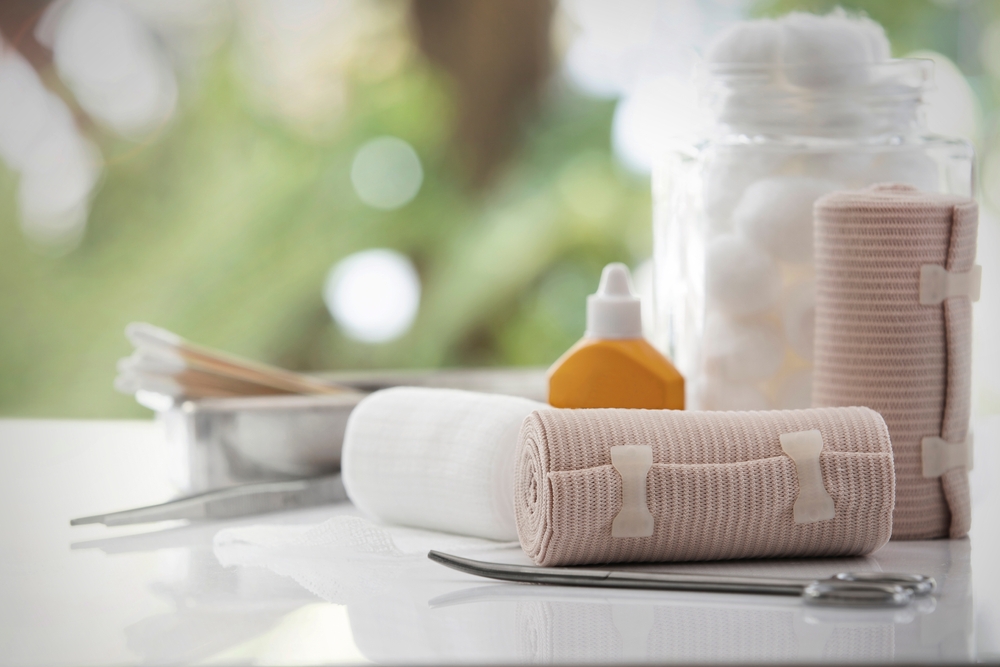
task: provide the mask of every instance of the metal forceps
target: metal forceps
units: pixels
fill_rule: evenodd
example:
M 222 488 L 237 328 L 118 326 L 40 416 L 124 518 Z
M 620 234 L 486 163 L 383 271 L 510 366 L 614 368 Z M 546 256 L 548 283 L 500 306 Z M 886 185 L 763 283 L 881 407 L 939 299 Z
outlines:
M 554 585 L 729 593 L 800 596 L 806 603 L 831 606 L 905 607 L 916 597 L 927 596 L 936 589 L 934 578 L 924 575 L 872 572 L 842 573 L 820 580 L 631 571 L 510 565 L 474 560 L 430 550 L 428 556 L 431 560 L 466 573 L 499 580 Z
M 113 526 L 182 519 L 193 520 L 220 520 L 332 503 L 347 500 L 347 495 L 339 472 L 333 475 L 299 480 L 253 483 L 209 491 L 156 505 L 73 519 L 71 525 L 98 523 Z

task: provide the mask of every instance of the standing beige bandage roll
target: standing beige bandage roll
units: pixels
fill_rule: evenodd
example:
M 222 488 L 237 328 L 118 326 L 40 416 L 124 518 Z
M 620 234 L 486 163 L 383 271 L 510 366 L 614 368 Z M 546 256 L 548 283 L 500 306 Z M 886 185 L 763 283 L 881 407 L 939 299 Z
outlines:
M 971 462 L 971 440 L 968 432 L 971 398 L 971 301 L 978 297 L 978 267 L 974 266 L 978 212 L 976 202 L 965 197 L 921 192 L 907 185 L 881 184 L 860 191 L 834 193 L 820 198 L 815 205 L 815 240 L 817 285 L 813 406 L 865 405 L 881 413 L 889 428 L 895 462 L 897 495 L 892 537 L 896 539 L 955 538 L 966 535 L 971 521 L 967 468 Z
M 586 409 L 538 410 L 528 416 L 520 429 L 514 485 L 515 518 L 521 547 L 537 564 L 546 566 L 620 562 L 705 560 L 791 556 L 865 555 L 889 541 L 894 496 L 893 467 L 889 433 L 882 418 L 872 410 L 858 407 L 756 412 L 690 412 L 667 410 Z

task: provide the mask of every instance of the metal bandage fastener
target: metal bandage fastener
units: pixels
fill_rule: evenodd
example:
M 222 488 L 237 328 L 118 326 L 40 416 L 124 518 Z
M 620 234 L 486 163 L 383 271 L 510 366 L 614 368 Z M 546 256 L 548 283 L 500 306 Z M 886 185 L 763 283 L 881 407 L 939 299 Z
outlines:
M 963 441 L 957 442 L 948 442 L 938 436 L 930 436 L 922 438 L 922 448 L 921 452 L 922 464 L 922 473 L 925 478 L 934 478 L 939 477 L 949 470 L 957 468 L 965 468 L 969 470 L 973 469 L 973 437 L 971 431 Z
M 781 434 L 779 438 L 783 452 L 790 457 L 795 464 L 799 485 L 799 493 L 793 507 L 794 523 L 809 523 L 835 518 L 835 504 L 824 486 L 820 462 L 820 455 L 823 445 L 822 435 L 819 430 L 806 431 Z
M 654 519 L 646 504 L 646 477 L 653 464 L 652 450 L 650 446 L 627 445 L 614 446 L 610 449 L 612 464 L 621 477 L 622 487 L 622 507 L 612 524 L 612 537 L 647 537 L 653 535 Z
M 977 265 L 967 272 L 949 272 L 941 265 L 926 264 L 921 266 L 919 290 L 919 301 L 921 305 L 939 305 L 947 298 L 955 296 L 968 296 L 971 302 L 979 301 L 982 273 L 982 267 Z

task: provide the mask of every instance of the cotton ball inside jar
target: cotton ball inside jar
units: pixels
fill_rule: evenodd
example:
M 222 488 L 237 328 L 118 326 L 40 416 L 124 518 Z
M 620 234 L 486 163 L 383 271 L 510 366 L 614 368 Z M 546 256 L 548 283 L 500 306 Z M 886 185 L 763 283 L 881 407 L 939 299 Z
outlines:
M 777 21 L 770 19 L 760 19 L 751 21 L 745 21 L 734 24 L 719 34 L 709 45 L 706 51 L 706 60 L 710 63 L 739 63 L 772 64 L 777 61 L 782 38 L 781 30 Z
M 732 382 L 749 382 L 766 379 L 779 370 L 784 357 L 784 348 L 782 339 L 776 328 L 764 323 L 734 321 L 718 314 L 707 317 L 703 345 L 706 372 Z
M 746 185 L 745 178 L 745 173 L 738 164 L 734 164 L 732 160 L 716 160 L 709 164 L 704 172 L 703 191 L 703 206 L 708 222 L 709 231 L 714 234 L 726 233 L 732 231 L 731 215 Z
M 874 160 L 867 174 L 867 183 L 874 183 L 890 182 L 911 185 L 922 191 L 929 192 L 940 192 L 940 179 L 938 167 L 935 161 L 924 152 L 917 150 L 905 150 L 888 152 L 878 156 Z
M 815 178 L 832 180 L 847 186 L 860 187 L 866 184 L 866 173 L 871 169 L 873 158 L 872 154 L 860 152 L 838 151 L 834 152 L 812 153 L 801 156 L 799 163 L 802 175 Z
M 850 16 L 842 11 L 836 11 L 824 16 L 795 12 L 780 19 L 782 38 L 781 62 L 785 69 L 786 78 L 795 85 L 812 88 L 856 86 L 867 82 L 868 72 L 864 65 L 888 60 L 890 53 L 889 43 L 882 27 L 871 19 Z
M 706 255 L 706 289 L 710 307 L 714 307 L 727 314 L 735 316 L 750 315 L 767 309 L 777 300 L 781 287 L 781 277 L 776 263 L 764 252 L 745 239 L 732 235 L 724 235 L 715 238 L 709 243 Z
M 728 382 L 719 378 L 705 377 L 700 383 L 697 391 L 698 409 L 706 410 L 731 411 L 769 410 L 770 405 L 766 395 L 758 388 L 749 384 Z
M 868 62 L 875 63 L 887 62 L 892 59 L 890 42 L 883 26 L 879 23 L 867 17 L 861 16 L 850 17 L 845 14 L 844 18 L 862 38 L 867 47 L 866 54 Z
M 802 409 L 811 407 L 812 383 L 813 375 L 811 371 L 798 371 L 785 378 L 776 392 L 776 409 Z
M 815 313 L 815 282 L 810 280 L 796 285 L 789 290 L 785 298 L 782 310 L 782 319 L 785 335 L 791 348 L 805 360 L 812 360 L 814 349 Z
M 733 213 L 733 219 L 736 230 L 772 254 L 775 258 L 789 262 L 808 263 L 813 257 L 813 204 L 819 196 L 840 188 L 839 184 L 830 180 L 805 177 L 783 176 L 764 179 L 748 186 Z
M 732 213 L 747 187 L 752 183 L 768 176 L 780 169 L 787 160 L 787 155 L 779 153 L 748 150 L 728 150 L 717 153 L 706 163 L 703 174 L 703 207 L 709 222 L 710 231 L 716 234 L 732 232 Z

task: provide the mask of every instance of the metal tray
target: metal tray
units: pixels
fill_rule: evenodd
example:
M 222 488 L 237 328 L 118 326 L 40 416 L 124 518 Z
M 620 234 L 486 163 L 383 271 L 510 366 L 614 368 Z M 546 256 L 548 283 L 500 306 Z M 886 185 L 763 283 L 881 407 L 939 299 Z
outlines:
M 300 478 L 333 472 L 339 469 L 341 451 L 347 420 L 360 397 L 295 395 L 202 399 L 157 406 L 157 418 L 163 427 L 173 463 L 173 478 L 180 491 L 192 493 L 239 484 Z M 547 393 L 544 368 L 499 369 L 454 369 L 434 371 L 403 371 L 336 373 L 324 376 L 367 392 L 394 386 L 418 386 L 448 388 L 521 396 L 545 402 Z

